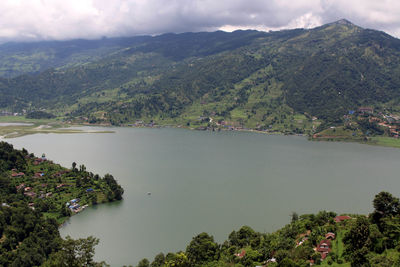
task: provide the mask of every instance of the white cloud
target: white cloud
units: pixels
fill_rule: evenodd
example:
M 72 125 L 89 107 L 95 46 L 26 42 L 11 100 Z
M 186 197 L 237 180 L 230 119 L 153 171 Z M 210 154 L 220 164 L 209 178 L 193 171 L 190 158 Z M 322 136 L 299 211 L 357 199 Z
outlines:
M 98 38 L 104 36 L 124 36 L 144 34 L 157 34 L 167 32 L 177 32 L 211 30 L 222 29 L 226 30 L 247 29 L 272 30 L 303 27 L 308 28 L 345 18 L 363 27 L 373 28 L 386 31 L 396 36 L 400 36 L 400 1 L 396 0 L 295 0 L 153 0 L 16 0 L 1 0 L 0 5 L 0 41 L 19 40 L 36 40 L 86 38 Z

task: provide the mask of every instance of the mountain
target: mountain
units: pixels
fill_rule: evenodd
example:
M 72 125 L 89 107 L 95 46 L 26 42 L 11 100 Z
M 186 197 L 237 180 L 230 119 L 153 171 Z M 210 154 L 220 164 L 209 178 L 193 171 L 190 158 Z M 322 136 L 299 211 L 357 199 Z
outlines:
M 136 120 L 153 120 L 159 123 L 197 125 L 202 117 L 211 117 L 215 120 L 222 120 L 252 128 L 286 130 L 293 132 L 303 132 L 312 128 L 312 117 L 316 117 L 322 122 L 340 122 L 345 114 L 362 106 L 371 106 L 378 110 L 388 109 L 394 112 L 399 112 L 400 90 L 400 40 L 382 32 L 358 27 L 345 19 L 312 29 L 300 29 L 271 32 L 248 31 L 200 33 L 166 34 L 153 37 L 147 36 L 90 41 L 80 40 L 61 42 L 45 42 L 25 44 L 7 44 L 0 46 L 0 58 L 7 58 L 15 67 L 9 72 L 4 72 L 0 82 L 0 108 L 17 111 L 23 109 L 46 109 L 58 115 L 70 117 L 84 117 L 93 122 L 110 122 L 114 124 L 132 123 Z M 19 65 L 18 60 L 31 63 L 34 68 L 25 70 L 24 64 Z M 45 61 L 37 54 L 52 54 Z M 1 62 L 0 71 L 7 63 Z

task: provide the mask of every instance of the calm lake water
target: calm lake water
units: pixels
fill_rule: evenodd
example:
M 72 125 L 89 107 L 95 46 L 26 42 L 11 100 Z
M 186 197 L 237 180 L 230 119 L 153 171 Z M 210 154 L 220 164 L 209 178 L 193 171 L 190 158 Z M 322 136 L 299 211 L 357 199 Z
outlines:
M 75 238 L 93 235 L 101 239 L 96 251 L 96 260 L 104 260 L 113 266 L 134 265 L 142 258 L 146 257 L 152 260 L 157 253 L 184 250 L 192 237 L 204 231 L 212 234 L 219 243 L 226 239 L 231 231 L 247 225 L 260 232 L 271 232 L 289 223 L 291 212 L 304 213 L 315 213 L 321 210 L 330 210 L 340 213 L 370 213 L 374 195 L 385 189 L 395 195 L 400 196 L 400 149 L 378 147 L 349 143 L 311 142 L 302 137 L 276 136 L 238 132 L 202 132 L 174 129 L 151 129 L 113 128 L 114 134 L 39 134 L 6 140 L 19 148 L 23 147 L 38 155 L 45 153 L 47 157 L 70 168 L 72 161 L 86 165 L 87 169 L 99 174 L 112 173 L 125 189 L 123 202 L 99 205 L 72 217 L 66 226 L 61 229 L 62 236 L 69 235 Z

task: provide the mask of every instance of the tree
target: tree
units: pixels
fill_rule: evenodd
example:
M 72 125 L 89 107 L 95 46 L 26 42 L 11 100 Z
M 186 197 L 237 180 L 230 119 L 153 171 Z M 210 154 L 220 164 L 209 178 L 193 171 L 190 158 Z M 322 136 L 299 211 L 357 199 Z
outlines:
M 292 212 L 291 219 L 292 223 L 296 221 L 298 221 L 299 217 L 297 213 L 296 212 Z
M 158 253 L 160 254 L 156 255 L 153 261 L 150 266 L 153 267 L 162 267 L 164 265 L 165 261 L 165 257 L 163 253 Z
M 62 216 L 69 217 L 71 216 L 71 212 L 69 208 L 67 206 L 63 205 L 62 205 L 60 209 L 60 212 Z
M 379 225 L 379 222 L 381 218 L 387 217 L 391 217 L 399 214 L 400 210 L 400 204 L 399 199 L 393 196 L 389 193 L 383 191 L 376 195 L 373 201 L 373 205 L 375 209 L 372 215 L 372 220 Z
M 219 247 L 217 243 L 215 243 L 213 237 L 208 235 L 208 234 L 203 232 L 195 237 L 193 239 L 187 247 L 186 250 L 186 254 L 191 264 L 201 264 L 206 262 L 210 262 L 217 259 L 218 255 L 218 251 Z
M 72 164 L 72 170 L 75 171 L 76 169 L 77 164 L 78 163 L 74 162 Z
M 369 251 L 371 245 L 370 234 L 370 227 L 368 219 L 363 216 L 357 218 L 355 223 L 351 226 L 350 230 L 346 234 L 343 240 L 345 244 L 345 254 L 350 261 L 352 266 L 367 266 L 368 261 L 366 257 Z
M 169 254 L 167 255 L 167 259 L 165 263 L 165 267 L 187 267 L 191 266 L 187 257 L 184 252 L 180 252 L 176 254 Z
M 79 166 L 79 171 L 81 172 L 85 172 L 86 170 L 86 166 L 83 164 Z
M 62 242 L 62 247 L 58 252 L 51 254 L 49 260 L 42 265 L 45 267 L 79 267 L 84 266 L 91 267 L 104 266 L 108 266 L 103 262 L 98 263 L 93 260 L 95 249 L 94 247 L 99 243 L 99 239 L 90 236 L 87 238 L 83 238 L 75 240 L 68 236 Z
M 148 259 L 146 258 L 142 259 L 138 264 L 137 267 L 150 267 L 150 264 Z

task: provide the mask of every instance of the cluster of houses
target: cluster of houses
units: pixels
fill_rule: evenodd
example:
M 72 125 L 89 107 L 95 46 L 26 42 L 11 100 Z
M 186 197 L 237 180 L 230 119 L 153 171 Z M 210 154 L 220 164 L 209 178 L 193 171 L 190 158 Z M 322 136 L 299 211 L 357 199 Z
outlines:
M 370 123 L 376 123 L 380 126 L 387 129 L 387 132 L 391 137 L 398 138 L 400 137 L 400 117 L 398 116 L 393 115 L 389 114 L 383 114 L 382 112 L 376 113 L 374 113 L 374 109 L 371 107 L 360 107 L 357 111 L 353 110 L 349 110 L 348 115 L 343 116 L 347 122 L 351 121 L 351 116 L 354 115 L 366 115 L 369 117 L 368 119 Z
M 331 251 L 331 240 L 334 240 L 335 238 L 335 234 L 331 232 L 330 232 L 325 235 L 325 239 L 321 240 L 320 242 L 315 249 L 315 251 L 319 252 L 321 255 L 321 260 L 324 260 L 328 255 Z
M 20 177 L 25 176 L 25 173 L 23 172 L 18 172 L 18 170 L 16 169 L 12 169 L 11 177 L 16 178 Z M 46 174 L 43 172 L 36 172 L 33 177 L 34 178 L 40 178 L 44 176 Z
M 332 249 L 331 243 L 336 237 L 335 233 L 331 232 L 329 232 L 325 234 L 325 238 L 320 241 L 314 249 L 314 251 L 318 252 L 321 256 L 321 260 L 323 260 L 327 258 Z M 299 235 L 299 240 L 295 246 L 296 248 L 302 245 L 308 240 L 310 235 L 311 235 L 311 230 L 306 230 L 308 231 L 304 233 Z M 335 223 L 339 223 L 353 218 L 349 217 L 351 216 L 336 216 L 334 219 Z M 246 254 L 246 252 L 243 248 L 241 251 L 235 254 L 234 255 L 240 259 L 242 259 Z M 276 258 L 272 257 L 272 258 L 265 261 L 263 266 L 255 266 L 257 267 L 261 267 L 266 266 L 270 263 L 274 263 L 276 262 Z M 314 260 L 310 259 L 310 266 L 314 265 Z
M 89 206 L 87 205 L 83 205 L 82 207 L 79 203 L 80 199 L 78 198 L 74 199 L 73 199 L 66 203 L 66 205 L 72 212 L 77 213 L 81 211 L 87 207 Z
M 155 123 L 151 121 L 150 123 L 146 123 L 142 120 L 136 120 L 135 123 L 126 125 L 129 127 L 154 127 L 155 125 Z
M 34 192 L 32 187 L 28 186 L 27 187 L 25 183 L 21 183 L 20 185 L 16 186 L 16 190 L 19 191 L 23 191 L 23 194 L 32 198 L 34 198 L 38 196 L 36 195 L 38 194 Z M 45 193 L 44 191 L 39 191 L 40 195 L 38 197 L 39 199 L 47 198 L 52 196 L 52 192 L 49 192 Z M 40 185 L 42 188 L 46 188 L 47 186 L 47 184 L 42 184 Z
M 18 172 L 18 170 L 16 169 L 12 169 L 12 171 L 11 175 L 14 179 L 15 176 L 15 178 L 17 177 L 21 177 L 25 175 L 26 174 L 22 172 Z
M 382 127 L 387 128 L 389 132 L 389 135 L 395 138 L 399 138 L 400 134 L 400 120 L 396 120 L 396 122 L 389 122 L 392 120 L 387 120 L 384 121 L 380 120 L 379 122 L 378 120 L 378 125 Z M 394 118 L 391 116 L 386 116 L 386 119 L 389 118 Z
M 45 156 L 45 154 L 43 154 L 41 158 L 35 158 L 33 163 L 34 165 L 38 165 L 48 160 L 47 159 Z
M 81 207 L 79 203 L 80 199 L 78 197 L 77 199 L 73 199 L 66 203 L 66 205 L 71 211 L 76 213 L 80 211 L 81 209 Z
M 0 112 L 0 116 L 22 116 L 23 114 L 23 113 L 13 112 L 7 111 L 5 110 L 1 110 Z M 25 109 L 24 111 L 24 114 L 26 113 Z
M 314 249 L 314 251 L 318 252 L 321 256 L 321 260 L 324 260 L 328 256 L 331 251 L 332 247 L 331 246 L 331 242 L 336 238 L 335 233 L 329 232 L 325 234 L 325 238 L 320 241 Z M 297 242 L 296 247 L 300 246 L 305 243 L 304 242 L 308 240 L 311 233 L 310 229 L 307 232 L 300 235 L 300 241 Z M 336 216 L 333 220 L 337 223 L 339 223 L 352 218 L 349 216 Z M 314 260 L 310 260 L 310 265 L 314 264 Z
M 325 233 L 325 239 L 321 240 L 317 246 L 318 247 L 314 248 L 315 251 L 320 253 L 321 255 L 321 260 L 327 259 L 326 258 L 331 251 L 331 241 L 335 239 L 336 237 L 334 233 L 330 232 L 329 231 L 326 235 Z M 336 216 L 334 219 L 335 222 L 338 223 L 342 222 L 346 220 L 353 219 L 349 216 Z

